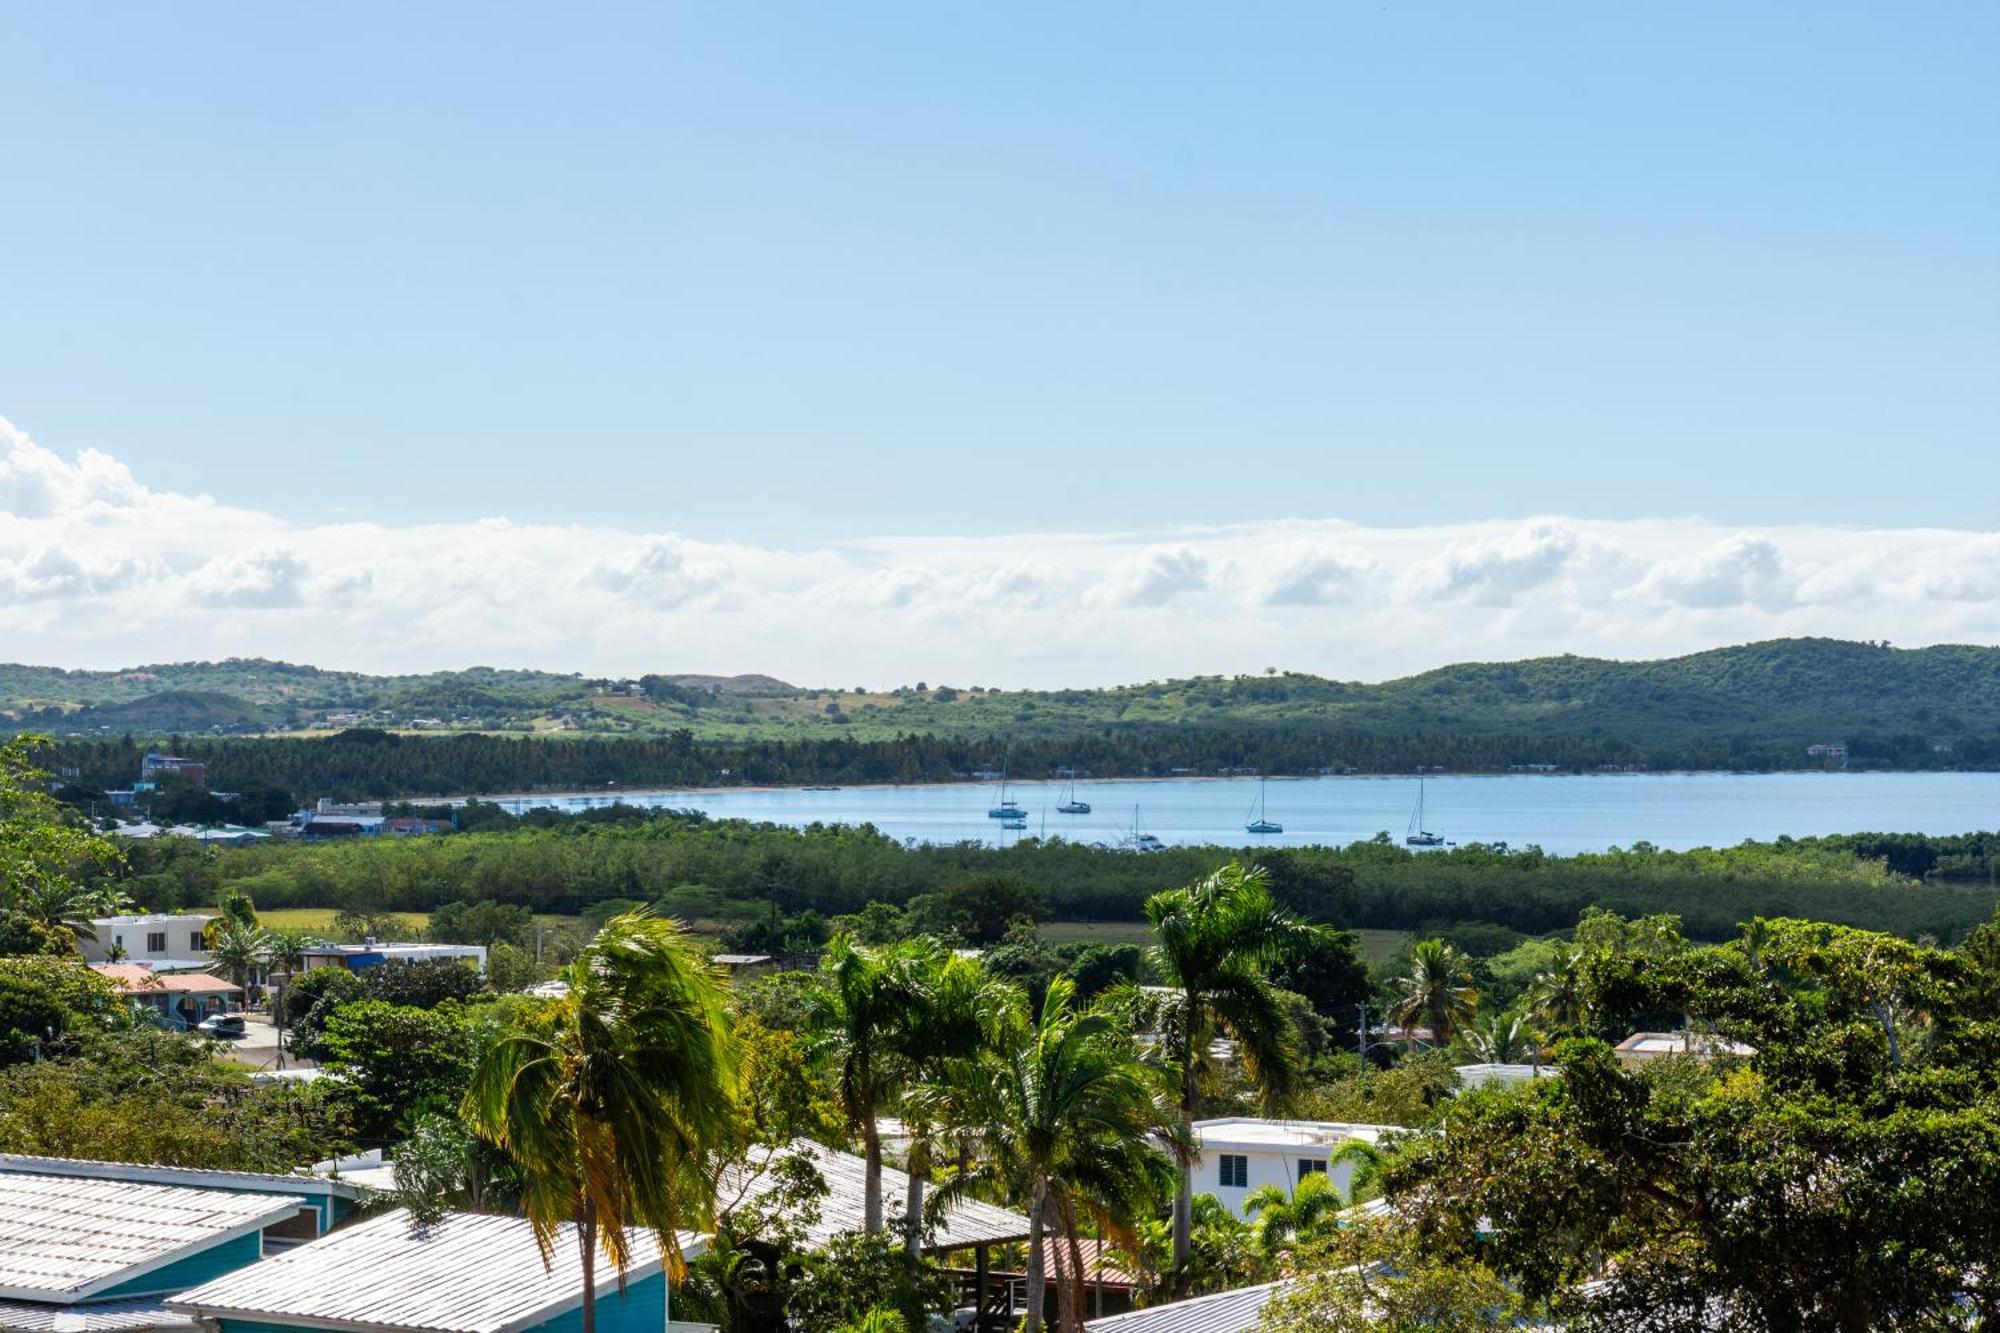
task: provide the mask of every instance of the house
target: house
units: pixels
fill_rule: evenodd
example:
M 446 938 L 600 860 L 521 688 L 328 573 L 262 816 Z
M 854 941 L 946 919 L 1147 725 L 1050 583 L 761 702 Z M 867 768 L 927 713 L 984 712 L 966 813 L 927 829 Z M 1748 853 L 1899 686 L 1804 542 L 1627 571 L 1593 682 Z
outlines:
M 562 1227 L 545 1259 L 527 1220 L 513 1217 L 452 1213 L 434 1225 L 419 1227 L 405 1210 L 394 1210 L 182 1292 L 168 1302 L 169 1308 L 217 1333 L 276 1333 L 280 1330 L 347 1330 L 351 1333 L 575 1333 L 581 1326 L 584 1275 L 573 1226 Z M 652 1333 L 673 1328 L 662 1252 L 650 1233 L 637 1233 L 629 1237 L 630 1261 L 621 1274 L 599 1255 L 596 1278 L 596 1321 L 601 1333 Z M 684 1257 L 699 1255 L 705 1242 L 691 1233 L 674 1237 Z
M 92 919 L 92 934 L 78 941 L 86 962 L 126 961 L 160 970 L 192 970 L 207 966 L 210 959 L 206 935 L 212 916 L 192 913 L 161 913 L 155 914 L 110 916 Z
M 1194 1128 L 1199 1154 L 1193 1168 L 1193 1192 L 1211 1194 L 1241 1216 L 1248 1195 L 1262 1185 L 1276 1185 L 1289 1195 L 1306 1175 L 1328 1172 L 1343 1195 L 1349 1190 L 1353 1163 L 1333 1163 L 1332 1158 L 1346 1143 L 1359 1142 L 1373 1146 L 1386 1135 L 1402 1132 L 1396 1126 L 1235 1117 L 1195 1121 Z
M 259 1261 L 265 1253 L 267 1231 L 293 1226 L 310 1205 L 300 1196 L 188 1188 L 166 1184 L 0 1170 L 0 1330 L 47 1333 L 63 1330 L 194 1330 L 194 1319 L 163 1304 L 165 1296 Z
M 92 970 L 112 981 L 121 997 L 136 1009 L 146 1009 L 164 1026 L 181 1030 L 192 1029 L 209 1016 L 242 1007 L 243 991 L 233 983 L 203 972 L 157 972 L 143 964 L 127 963 L 90 964 Z
M 1720 1057 L 1753 1057 L 1758 1053 L 1755 1047 L 1731 1040 L 1718 1034 L 1681 1030 L 1670 1032 L 1635 1032 L 1616 1045 L 1614 1051 L 1620 1062 L 1628 1067 L 1635 1067 L 1673 1056 L 1691 1056 L 1705 1061 Z
M 716 966 L 725 970 L 733 977 L 759 974 L 772 970 L 776 965 L 775 957 L 765 954 L 737 954 L 725 953 L 714 955 L 710 961 Z
M 1454 1066 L 1462 1089 L 1470 1090 L 1491 1086 L 1516 1086 L 1544 1078 L 1559 1077 L 1561 1072 L 1558 1066 L 1545 1064 L 1503 1063 L 1486 1062 Z
M 105 1181 L 304 1200 L 305 1210 L 291 1220 L 265 1228 L 266 1250 L 299 1243 L 324 1233 L 352 1212 L 365 1192 L 348 1183 L 309 1176 L 176 1167 L 0 1153 L 0 1182 L 13 1173 L 83 1181 Z
M 1089 1321 L 1085 1326 L 1087 1333 L 1251 1333 L 1258 1328 L 1266 1304 L 1286 1285 L 1281 1281 L 1229 1290 L 1191 1299 L 1150 1306 L 1142 1310 Z
M 149 750 L 142 758 L 139 785 L 148 789 L 155 786 L 162 777 L 173 776 L 189 782 L 198 787 L 206 787 L 206 763 Z
M 302 972 L 328 966 L 343 967 L 351 971 L 361 971 L 390 962 L 418 962 L 442 959 L 455 959 L 467 962 L 483 975 L 486 967 L 487 949 L 483 946 L 436 943 L 383 943 L 370 939 L 360 944 L 313 944 L 301 950 Z

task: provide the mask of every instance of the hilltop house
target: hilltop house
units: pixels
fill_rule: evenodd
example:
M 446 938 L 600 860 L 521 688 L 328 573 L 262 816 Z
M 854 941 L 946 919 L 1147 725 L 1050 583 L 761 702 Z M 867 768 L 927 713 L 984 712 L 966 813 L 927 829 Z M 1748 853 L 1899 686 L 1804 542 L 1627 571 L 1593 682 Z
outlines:
M 213 916 L 191 913 L 158 913 L 94 918 L 91 935 L 78 941 L 86 962 L 129 962 L 157 970 L 196 970 L 208 966 L 210 958 L 205 934 Z
M 312 1207 L 302 1195 L 186 1187 L 168 1183 L 0 1169 L 0 1329 L 24 1333 L 194 1331 L 194 1318 L 165 1306 L 166 1296 L 261 1260 L 271 1234 L 296 1227 Z
M 1276 1185 L 1289 1195 L 1306 1175 L 1327 1172 L 1343 1195 L 1350 1189 L 1353 1164 L 1331 1160 L 1344 1144 L 1357 1141 L 1373 1146 L 1385 1135 L 1399 1132 L 1396 1126 L 1234 1117 L 1195 1121 L 1194 1128 L 1199 1152 L 1193 1171 L 1193 1192 L 1211 1194 L 1241 1216 L 1249 1193 L 1263 1185 Z
M 233 983 L 203 972 L 157 972 L 142 964 L 124 963 L 90 964 L 92 970 L 112 981 L 121 997 L 136 1009 L 147 1009 L 163 1025 L 177 1029 L 191 1029 L 213 1014 L 227 1012 L 233 1004 L 240 1009 L 243 991 Z
M 545 1260 L 528 1221 L 514 1217 L 453 1213 L 434 1225 L 420 1227 L 400 1209 L 342 1229 L 326 1238 L 220 1276 L 170 1299 L 170 1309 L 216 1333 L 277 1333 L 281 1330 L 346 1330 L 350 1333 L 575 1333 L 580 1328 L 584 1273 L 573 1226 L 563 1226 Z M 601 1333 L 657 1333 L 678 1327 L 669 1321 L 670 1299 L 661 1251 L 649 1232 L 629 1237 L 630 1262 L 621 1274 L 599 1255 L 596 1279 L 596 1320 Z M 694 1257 L 706 1247 L 703 1238 L 684 1233 L 675 1238 L 684 1256 Z

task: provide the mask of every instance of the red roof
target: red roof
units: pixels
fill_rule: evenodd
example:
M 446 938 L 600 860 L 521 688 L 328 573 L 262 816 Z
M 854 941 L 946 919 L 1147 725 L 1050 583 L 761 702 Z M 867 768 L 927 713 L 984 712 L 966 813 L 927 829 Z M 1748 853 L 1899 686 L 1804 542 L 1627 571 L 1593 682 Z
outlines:
M 177 993 L 203 994 L 236 993 L 241 989 L 229 981 L 204 973 L 157 973 L 142 964 L 112 963 L 91 964 L 91 969 L 116 983 L 120 994 Z

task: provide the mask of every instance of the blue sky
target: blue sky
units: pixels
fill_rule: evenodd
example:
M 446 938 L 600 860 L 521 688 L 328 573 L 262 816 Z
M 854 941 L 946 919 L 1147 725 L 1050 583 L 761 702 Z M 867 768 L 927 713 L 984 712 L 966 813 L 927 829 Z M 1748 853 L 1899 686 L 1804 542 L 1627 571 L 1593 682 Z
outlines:
M 881 534 L 1089 530 L 1302 517 L 1413 525 L 1535 514 L 1986 526 L 2000 474 L 2000 9 L 1988 4 L 1592 4 L 1226 6 L 7 6 L 0 14 L 9 205 L 0 216 L 0 412 L 55 451 L 103 450 L 147 481 L 300 519 L 588 521 L 782 545 Z
M 250 652 L 381 670 L 493 663 L 597 671 L 766 670 L 814 683 L 1093 683 L 1270 665 L 1371 678 L 1457 659 L 1574 651 L 1641 657 L 1778 634 L 2000 641 L 2000 7 L 1984 4 L 1670 3 L 953 6 L 17 5 L 0 4 L 0 656 L 90 666 Z

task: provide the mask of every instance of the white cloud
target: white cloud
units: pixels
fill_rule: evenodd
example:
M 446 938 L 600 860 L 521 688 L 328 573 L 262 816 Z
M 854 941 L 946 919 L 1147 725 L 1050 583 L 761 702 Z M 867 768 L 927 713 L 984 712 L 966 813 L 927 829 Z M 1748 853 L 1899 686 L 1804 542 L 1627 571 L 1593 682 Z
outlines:
M 1349 678 L 1379 678 L 1456 660 L 1576 652 L 1637 658 L 1791 633 L 1891 639 L 1900 643 L 2000 640 L 2000 535 L 1986 532 L 1723 526 L 1686 518 L 1612 522 L 1560 516 L 1427 527 L 1371 528 L 1329 518 L 1175 531 L 874 538 L 803 550 L 493 517 L 459 524 L 296 523 L 206 497 L 147 488 L 116 460 L 93 452 L 66 459 L 0 420 L 0 659 L 98 667 L 251 653 L 370 670 L 432 669 L 480 662 L 615 674 L 660 670 L 766 671 L 807 683 L 1095 684 L 1276 665 Z

